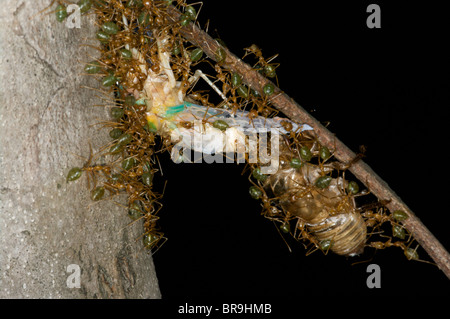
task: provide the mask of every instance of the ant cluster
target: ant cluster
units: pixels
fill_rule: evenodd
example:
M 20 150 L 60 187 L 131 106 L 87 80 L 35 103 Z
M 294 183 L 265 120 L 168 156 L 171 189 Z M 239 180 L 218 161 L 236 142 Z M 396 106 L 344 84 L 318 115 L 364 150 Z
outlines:
M 292 132 L 290 136 L 283 136 L 280 142 L 279 169 L 275 174 L 269 175 L 261 174 L 261 168 L 257 165 L 252 166 L 250 194 L 252 198 L 261 200 L 263 209 L 262 215 L 276 224 L 282 233 L 289 234 L 296 240 L 303 242 L 308 255 L 318 249 L 326 254 L 330 251 L 336 254 L 346 256 L 353 256 L 361 254 L 366 246 L 378 249 L 382 249 L 393 246 L 401 248 L 408 259 L 418 259 L 418 253 L 406 243 L 412 243 L 411 237 L 400 223 L 407 218 L 407 214 L 399 210 L 390 214 L 381 202 L 362 205 L 357 205 L 357 200 L 370 194 L 367 190 L 360 191 L 360 185 L 355 181 L 345 179 L 345 173 L 352 163 L 345 165 L 333 159 L 332 152 L 326 147 L 319 144 L 312 133 L 308 131 L 300 133 Z M 387 235 L 386 229 L 381 226 L 386 223 L 392 226 L 392 235 Z M 394 236 L 399 240 L 393 241 Z M 380 240 L 374 240 L 377 236 Z
M 163 196 L 153 191 L 153 177 L 159 171 L 157 155 L 163 151 L 171 151 L 179 136 L 174 133 L 177 127 L 192 131 L 194 115 L 177 121 L 173 116 L 188 113 L 191 104 L 204 106 L 203 124 L 222 132 L 232 128 L 221 114 L 244 116 L 249 126 L 259 119 L 270 121 L 278 112 L 271 102 L 276 93 L 275 86 L 270 82 L 258 91 L 245 84 L 240 74 L 229 70 L 225 65 L 226 54 L 224 42 L 217 38 L 219 48 L 214 59 L 208 58 L 201 49 L 189 43 L 182 35 L 182 29 L 197 23 L 197 9 L 183 0 L 173 1 L 113 0 L 81 0 L 78 4 L 82 13 L 93 11 L 97 17 L 100 58 L 87 63 L 84 70 L 88 75 L 98 78 L 107 94 L 113 93 L 114 99 L 106 106 L 110 108 L 111 119 L 101 124 L 108 129 L 112 141 L 80 168 L 71 168 L 66 181 L 75 181 L 85 172 L 92 181 L 91 198 L 95 201 L 103 199 L 107 190 L 111 197 L 124 192 L 128 195 L 127 207 L 129 217 L 134 220 L 144 219 L 144 246 L 151 250 L 158 249 L 166 238 L 157 226 L 158 214 L 162 206 L 159 200 Z M 390 212 L 379 202 L 374 205 L 358 205 L 356 200 L 369 192 L 360 190 L 358 182 L 346 180 L 345 174 L 351 163 L 345 165 L 334 159 L 332 152 L 317 141 L 312 130 L 301 130 L 301 124 L 278 118 L 280 124 L 278 170 L 272 175 L 262 174 L 262 163 L 252 163 L 246 155 L 252 185 L 249 190 L 250 196 L 262 203 L 264 217 L 277 223 L 279 230 L 304 243 L 309 252 L 317 250 L 348 256 L 360 254 L 365 246 L 380 249 L 392 246 L 401 247 L 408 259 L 419 259 L 416 250 L 409 247 L 412 238 L 399 223 L 408 217 L 403 211 Z M 243 59 L 252 64 L 255 71 L 270 79 L 277 79 L 276 70 L 280 65 L 272 62 L 277 56 L 266 59 L 256 44 L 246 48 Z M 194 91 L 194 86 L 201 76 L 224 101 L 213 103 L 205 91 Z M 67 15 L 64 4 L 60 3 L 55 12 L 58 21 L 63 21 Z M 107 154 L 112 160 L 106 164 L 94 164 L 94 159 Z M 213 68 L 207 76 L 200 71 L 199 64 Z M 390 236 L 380 227 L 389 223 L 392 231 Z M 169 13 L 174 10 L 182 11 L 177 20 Z M 374 242 L 374 236 L 387 239 Z M 221 110 L 212 114 L 207 110 Z

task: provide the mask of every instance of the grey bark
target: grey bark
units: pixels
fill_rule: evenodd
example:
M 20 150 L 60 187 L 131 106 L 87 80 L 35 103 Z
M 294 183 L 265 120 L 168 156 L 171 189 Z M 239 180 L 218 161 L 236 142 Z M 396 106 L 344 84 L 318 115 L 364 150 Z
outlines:
M 142 247 L 142 223 L 131 224 L 124 208 L 109 200 L 90 202 L 85 176 L 72 183 L 66 184 L 66 174 L 71 167 L 83 165 L 89 154 L 88 140 L 95 150 L 108 142 L 107 132 L 92 124 L 107 119 L 108 113 L 104 107 L 92 107 L 102 103 L 96 91 L 83 88 L 81 86 L 98 87 L 98 82 L 93 78 L 82 74 L 84 63 L 93 59 L 98 52 L 84 44 L 95 44 L 94 16 L 83 16 L 80 29 L 71 29 L 56 21 L 54 14 L 39 14 L 51 1 L 18 1 L 10 0 L 1 2 L 0 11 L 0 223 L 0 298 L 161 298 L 152 258 Z M 80 288 L 70 288 L 74 274 L 68 270 L 69 265 L 78 265 L 81 271 Z

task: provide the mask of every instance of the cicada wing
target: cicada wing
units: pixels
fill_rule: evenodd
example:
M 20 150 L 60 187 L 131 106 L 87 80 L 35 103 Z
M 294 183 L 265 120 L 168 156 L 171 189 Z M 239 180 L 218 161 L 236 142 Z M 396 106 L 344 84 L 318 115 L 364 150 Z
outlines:
M 299 124 L 288 119 L 278 117 L 272 118 L 267 118 L 260 116 L 251 118 L 248 111 L 243 111 L 239 110 L 235 111 L 231 111 L 226 109 L 212 108 L 185 102 L 183 110 L 174 116 L 174 121 L 179 123 L 184 122 L 193 122 L 196 120 L 201 120 L 204 122 L 213 123 L 218 120 L 226 122 L 229 127 L 234 127 L 241 130 L 245 133 L 250 131 L 252 132 L 260 130 L 270 131 L 271 129 L 275 129 L 284 134 L 288 134 L 289 133 L 284 127 L 282 122 L 288 122 L 292 125 L 292 129 L 289 131 L 299 132 L 312 129 L 313 128 L 306 124 Z
M 168 108 L 164 117 L 171 120 L 172 128 L 172 139 L 177 141 L 177 147 L 188 148 L 201 153 L 210 154 L 228 152 L 235 152 L 241 146 L 246 147 L 246 136 L 257 133 L 266 133 L 275 130 L 281 134 L 289 134 L 283 125 L 283 121 L 289 122 L 292 126 L 290 131 L 299 131 L 312 130 L 311 126 L 304 124 L 299 124 L 286 119 L 278 118 L 265 118 L 260 116 L 249 118 L 249 112 L 239 110 L 235 112 L 225 109 L 207 107 L 186 102 L 184 104 L 175 106 Z

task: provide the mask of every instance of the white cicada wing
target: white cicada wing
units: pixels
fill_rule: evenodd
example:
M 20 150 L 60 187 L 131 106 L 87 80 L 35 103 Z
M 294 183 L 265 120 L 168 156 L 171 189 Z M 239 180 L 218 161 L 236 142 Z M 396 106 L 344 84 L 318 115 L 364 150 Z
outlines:
M 186 102 L 185 105 L 185 109 L 180 115 L 179 119 L 183 121 L 204 120 L 210 123 L 213 123 L 218 120 L 221 120 L 227 123 L 229 127 L 239 128 L 245 132 L 261 129 L 265 129 L 269 131 L 272 129 L 276 129 L 281 133 L 286 134 L 290 133 L 282 126 L 282 121 L 289 122 L 292 126 L 292 131 L 296 132 L 298 131 L 313 130 L 308 124 L 299 124 L 283 118 L 278 117 L 272 118 L 267 118 L 260 116 L 250 118 L 249 113 L 250 112 L 238 110 L 235 112 L 225 109 L 214 108 L 197 105 Z
M 239 110 L 235 112 L 226 109 L 212 108 L 186 102 L 182 105 L 179 105 L 168 109 L 167 114 L 171 116 L 171 122 L 175 124 L 176 128 L 172 133 L 172 140 L 179 140 L 179 145 L 185 147 L 190 148 L 196 151 L 208 154 L 227 152 L 235 150 L 240 145 L 245 145 L 246 135 L 263 132 L 266 133 L 274 129 L 281 134 L 286 134 L 290 133 L 283 126 L 283 121 L 289 122 L 292 126 L 291 132 L 299 132 L 312 129 L 309 125 L 296 123 L 289 120 L 277 117 L 273 118 L 265 118 L 260 116 L 249 118 L 249 112 Z

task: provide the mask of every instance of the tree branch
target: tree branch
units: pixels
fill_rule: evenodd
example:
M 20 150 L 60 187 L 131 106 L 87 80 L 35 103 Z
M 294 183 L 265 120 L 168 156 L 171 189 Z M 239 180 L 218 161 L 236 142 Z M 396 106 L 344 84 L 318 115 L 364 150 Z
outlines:
M 266 83 L 271 83 L 275 88 L 271 103 L 280 111 L 294 121 L 310 125 L 314 130 L 319 142 L 330 149 L 334 149 L 334 157 L 344 163 L 350 163 L 357 155 L 352 151 L 331 132 L 273 83 L 225 48 L 205 32 L 192 23 L 190 23 L 181 29 L 181 34 L 189 41 L 203 50 L 208 57 L 216 61 L 219 48 L 223 49 L 226 53 L 226 59 L 221 62 L 223 67 L 240 74 L 244 82 L 252 88 L 260 92 Z M 359 161 L 352 164 L 349 170 L 381 201 L 387 202 L 386 206 L 390 211 L 401 210 L 407 213 L 409 217 L 403 223 L 404 227 L 410 232 L 449 279 L 450 277 L 450 255 L 441 244 L 412 211 L 378 175 L 363 161 Z M 179 21 L 181 13 L 176 8 L 171 8 L 168 12 L 174 22 Z

